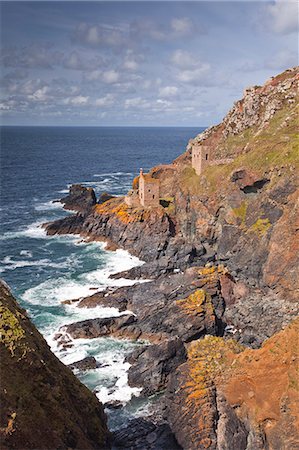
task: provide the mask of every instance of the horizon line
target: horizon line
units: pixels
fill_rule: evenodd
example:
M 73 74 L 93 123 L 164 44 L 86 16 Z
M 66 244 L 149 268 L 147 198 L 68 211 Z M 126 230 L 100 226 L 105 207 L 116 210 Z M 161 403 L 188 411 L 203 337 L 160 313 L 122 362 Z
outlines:
M 48 125 L 50 124 L 42 125 L 28 125 L 18 124 L 0 124 L 0 127 L 21 127 L 40 128 L 44 127 L 67 128 L 104 128 L 208 128 L 208 126 L 200 125 L 190 125 L 186 126 L 176 125 Z

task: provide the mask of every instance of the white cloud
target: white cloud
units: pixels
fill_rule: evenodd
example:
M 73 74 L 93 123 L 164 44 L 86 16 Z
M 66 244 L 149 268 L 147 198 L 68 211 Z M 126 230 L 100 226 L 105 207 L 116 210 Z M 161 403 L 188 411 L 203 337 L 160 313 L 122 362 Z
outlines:
M 48 98 L 49 88 L 48 86 L 44 86 L 43 88 L 38 89 L 32 94 L 28 96 L 28 99 L 35 101 L 46 101 Z
M 193 83 L 195 84 L 200 83 L 207 74 L 208 73 L 210 68 L 209 64 L 202 64 L 201 67 L 191 70 L 184 70 L 180 71 L 177 75 L 177 79 L 181 82 L 186 83 Z
M 176 18 L 172 19 L 171 23 L 171 27 L 174 32 L 180 35 L 185 35 L 191 33 L 193 29 L 193 23 L 190 19 L 185 17 L 186 18 Z
M 266 10 L 269 16 L 270 24 L 271 29 L 275 32 L 278 33 L 286 34 L 298 31 L 298 5 L 297 1 L 278 0 L 273 4 L 267 5 Z
M 102 81 L 107 84 L 113 84 L 119 81 L 120 75 L 117 71 L 113 69 L 105 71 L 99 70 L 101 69 L 95 69 L 97 70 L 93 70 L 90 72 L 85 74 L 85 79 L 88 81 L 98 81 L 98 80 Z
M 102 73 L 102 79 L 105 83 L 110 84 L 116 83 L 119 79 L 119 73 L 114 70 L 109 70 Z
M 92 70 L 92 71 L 86 74 L 85 76 L 88 81 L 96 81 L 101 79 L 102 75 L 102 70 Z
M 96 98 L 95 105 L 101 107 L 105 107 L 113 105 L 115 101 L 115 99 L 114 95 L 109 93 L 105 96 L 97 99 Z
M 125 105 L 125 109 L 135 108 L 140 109 L 145 109 L 150 107 L 151 106 L 149 102 L 140 97 L 136 97 L 134 98 L 126 99 L 125 102 L 124 107 Z
M 178 67 L 189 68 L 195 67 L 197 63 L 196 58 L 195 60 L 194 55 L 187 51 L 178 49 L 172 54 L 171 61 L 174 65 Z
M 87 104 L 89 99 L 89 97 L 88 96 L 84 96 L 80 95 L 72 98 L 67 98 L 64 103 L 69 104 L 76 106 L 82 106 Z
M 116 26 L 115 27 L 110 25 L 102 24 L 97 25 L 93 24 L 84 23 L 80 23 L 77 27 L 73 36 L 73 40 L 82 44 L 93 47 L 105 46 L 112 47 L 122 47 L 126 45 L 127 38 L 125 32 Z
M 176 96 L 178 92 L 178 88 L 175 86 L 166 86 L 164 87 L 159 89 L 159 96 L 162 97 L 174 97 Z
M 171 61 L 178 70 L 176 75 L 176 79 L 181 82 L 184 83 L 196 84 L 202 82 L 207 75 L 209 74 L 210 70 L 210 63 L 203 62 L 194 55 L 187 51 L 178 49 L 173 53 L 171 57 Z

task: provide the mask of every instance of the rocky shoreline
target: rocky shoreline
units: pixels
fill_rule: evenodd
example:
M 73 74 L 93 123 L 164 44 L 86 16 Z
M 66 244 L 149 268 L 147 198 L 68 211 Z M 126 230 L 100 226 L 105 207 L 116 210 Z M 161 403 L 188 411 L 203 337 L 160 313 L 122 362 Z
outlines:
M 127 358 L 131 365 L 128 375 L 129 385 L 142 388 L 141 396 L 159 395 L 159 418 L 135 420 L 128 429 L 115 432 L 115 448 L 186 449 L 256 450 L 266 448 L 294 448 L 296 414 L 291 396 L 298 388 L 280 380 L 292 377 L 297 356 L 295 349 L 289 350 L 283 363 L 271 359 L 271 352 L 281 354 L 281 350 L 273 349 L 273 342 L 282 342 L 295 332 L 298 313 L 298 257 L 296 236 L 297 181 L 295 168 L 298 163 L 291 138 L 294 129 L 297 68 L 288 71 L 268 81 L 263 87 L 246 90 L 244 98 L 237 103 L 221 124 L 208 130 L 191 141 L 185 153 L 170 165 L 153 168 L 149 176 L 159 181 L 161 202 L 159 207 L 128 207 L 122 197 L 114 198 L 104 193 L 98 201 L 93 191 L 78 185 L 71 187 L 69 196 L 61 200 L 67 209 L 75 210 L 76 214 L 45 225 L 48 234 L 78 234 L 90 240 L 104 239 L 111 248 L 121 247 L 143 260 L 145 264 L 114 276 L 148 281 L 130 286 L 96 293 L 79 301 L 77 307 L 111 306 L 132 313 L 115 318 L 87 320 L 69 325 L 63 330 L 72 339 L 105 336 L 148 342 Z M 194 144 L 203 143 L 216 160 L 199 178 L 190 167 L 191 149 Z M 261 389 L 267 391 L 269 382 L 264 379 L 267 369 L 267 360 L 273 369 L 269 376 L 273 383 L 279 384 L 276 395 L 264 398 Z M 283 409 L 273 415 L 262 406 L 263 402 L 271 402 L 274 411 L 279 403 Z M 256 383 L 248 359 L 256 362 Z M 249 384 L 244 392 L 241 382 Z M 262 412 L 252 414 L 254 407 Z M 132 184 L 136 190 L 138 178 Z M 239 395 L 233 395 L 234 386 Z
M 64 325 L 55 337 L 58 347 L 67 348 L 74 340 L 110 337 L 141 343 L 126 359 L 129 364 L 128 381 L 130 386 L 141 389 L 140 398 L 151 398 L 152 406 L 143 417 L 132 420 L 127 427 L 112 432 L 112 449 L 151 450 L 262 450 L 266 448 L 293 450 L 299 445 L 297 397 L 298 337 L 298 213 L 298 158 L 295 137 L 296 130 L 298 67 L 274 77 L 263 86 L 245 90 L 244 99 L 237 101 L 222 123 L 205 131 L 190 142 L 185 152 L 170 165 L 154 167 L 149 175 L 159 183 L 160 205 L 147 207 L 129 207 L 124 197 L 114 197 L 104 192 L 98 200 L 93 189 L 78 185 L 71 186 L 69 195 L 59 201 L 74 214 L 44 225 L 47 235 L 76 234 L 89 241 L 98 240 L 106 242 L 108 249 L 122 248 L 141 259 L 144 264 L 112 276 L 134 280 L 132 285 L 98 291 L 87 297 L 76 300 L 77 308 L 112 307 L 122 313 L 117 317 L 95 318 Z M 191 166 L 192 145 L 204 145 L 213 160 L 199 177 Z M 72 371 L 97 368 L 97 362 L 93 357 L 71 364 Z M 105 405 L 111 409 L 124 407 L 120 402 Z M 135 192 L 139 182 L 138 176 L 133 182 Z

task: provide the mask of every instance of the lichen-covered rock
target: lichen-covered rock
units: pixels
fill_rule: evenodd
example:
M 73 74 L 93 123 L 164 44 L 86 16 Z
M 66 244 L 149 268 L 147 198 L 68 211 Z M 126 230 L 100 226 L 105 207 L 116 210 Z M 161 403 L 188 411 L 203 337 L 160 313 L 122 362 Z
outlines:
M 299 440 L 298 419 L 298 380 L 296 374 L 298 366 L 298 348 L 297 341 L 299 329 L 299 319 L 296 319 L 293 323 L 264 343 L 263 347 L 257 350 L 244 349 L 234 341 L 210 336 L 190 344 L 187 362 L 180 366 L 172 376 L 168 389 L 168 420 L 182 448 L 194 449 L 257 450 L 266 448 L 290 450 L 298 447 Z
M 102 450 L 110 448 L 109 442 L 110 438 L 102 405 L 97 399 L 73 374 L 70 369 L 63 365 L 51 352 L 46 342 L 30 321 L 24 310 L 20 308 L 6 285 L 1 282 L 0 289 L 0 328 L 2 340 L 0 346 L 1 378 L 0 446 L 4 449 L 60 449 L 97 449 Z

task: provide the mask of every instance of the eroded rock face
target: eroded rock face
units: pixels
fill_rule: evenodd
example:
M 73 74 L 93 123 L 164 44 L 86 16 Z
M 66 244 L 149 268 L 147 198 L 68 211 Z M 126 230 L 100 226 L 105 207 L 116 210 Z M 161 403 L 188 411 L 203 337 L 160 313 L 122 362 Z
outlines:
M 186 360 L 186 351 L 183 343 L 179 338 L 174 338 L 161 343 L 148 346 L 144 348 L 138 349 L 126 359 L 133 365 L 129 368 L 128 379 L 130 385 L 143 388 L 141 395 L 148 396 L 158 392 L 166 388 L 169 376 L 176 368 Z
M 119 288 L 113 292 L 109 291 L 97 294 L 82 300 L 79 305 L 95 306 L 97 305 L 117 307 L 121 305 L 134 313 L 136 316 L 129 316 L 126 322 L 125 316 L 109 319 L 93 319 L 81 322 L 77 325 L 67 326 L 66 330 L 74 337 L 96 337 L 100 335 L 109 334 L 121 337 L 148 339 L 153 342 L 172 337 L 178 337 L 184 342 L 188 342 L 207 333 L 216 334 L 221 324 L 221 319 L 224 309 L 223 301 L 220 292 L 220 284 L 219 277 L 224 269 L 220 267 L 202 268 L 195 267 L 187 269 L 184 273 L 173 274 L 144 283 L 136 284 L 132 286 Z
M 298 388 L 295 374 L 298 363 L 298 349 L 297 340 L 299 329 L 299 319 L 297 319 L 284 330 L 274 335 L 264 343 L 263 347 L 257 350 L 244 349 L 233 341 L 209 336 L 201 340 L 192 342 L 188 349 L 188 361 L 177 368 L 171 379 L 168 389 L 168 416 L 171 427 L 183 448 L 194 449 L 210 448 L 214 449 L 257 450 L 267 448 L 291 450 L 297 446 L 299 441 L 297 400 L 298 396 Z
M 117 431 L 113 433 L 113 447 L 117 450 L 125 449 L 136 450 L 159 450 L 163 449 L 180 450 L 181 448 L 178 444 L 169 427 L 166 423 L 162 423 L 156 424 L 147 419 L 133 419 L 126 428 Z
M 110 448 L 110 439 L 103 407 L 97 399 L 73 374 L 70 369 L 63 365 L 51 352 L 46 342 L 27 317 L 26 312 L 20 308 L 8 289 L 2 282 L 0 288 L 0 322 L 2 341 L 0 346 L 1 376 L 1 389 L 0 436 L 1 448 L 6 449 L 35 448 L 42 449 L 65 448 L 76 449 L 83 448 L 106 449 Z
M 87 339 L 100 337 L 102 336 L 122 334 L 122 330 L 127 327 L 130 326 L 136 322 L 135 316 L 131 315 L 123 315 L 119 317 L 105 318 L 90 319 L 78 322 L 68 325 L 64 328 L 67 334 L 71 336 L 72 338 L 77 339 L 87 338 Z

